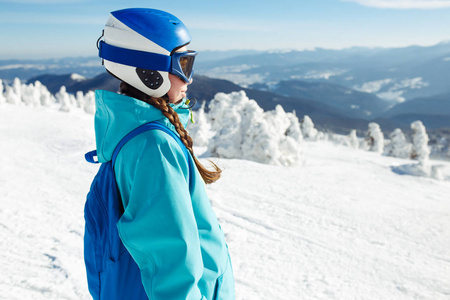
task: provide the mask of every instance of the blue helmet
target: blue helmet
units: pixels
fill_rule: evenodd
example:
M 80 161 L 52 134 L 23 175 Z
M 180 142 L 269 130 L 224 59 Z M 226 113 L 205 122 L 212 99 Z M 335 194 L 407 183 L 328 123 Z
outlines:
M 185 25 L 176 17 L 166 12 L 154 9 L 142 8 L 131 8 L 112 12 L 104 28 L 103 39 L 99 44 L 99 56 L 103 59 L 105 67 L 113 75 L 148 95 L 155 97 L 160 97 L 166 94 L 170 89 L 169 72 L 187 82 L 191 80 L 193 70 L 193 64 L 196 53 L 195 51 L 175 52 L 180 48 L 188 44 L 191 40 L 189 32 Z

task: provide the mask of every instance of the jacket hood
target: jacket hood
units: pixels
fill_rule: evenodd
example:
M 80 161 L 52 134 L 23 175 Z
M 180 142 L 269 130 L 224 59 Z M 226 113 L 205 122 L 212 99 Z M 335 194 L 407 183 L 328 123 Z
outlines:
M 144 102 L 134 98 L 116 93 L 103 90 L 95 90 L 95 102 L 96 106 L 95 121 L 96 149 L 97 148 L 98 161 L 102 163 L 111 160 L 113 152 L 116 146 L 126 134 L 143 124 L 153 121 L 157 121 L 162 123 L 176 133 L 175 127 L 170 122 L 162 113 L 160 110 Z M 186 127 L 190 114 L 185 98 L 179 104 L 169 104 L 177 113 L 182 124 Z

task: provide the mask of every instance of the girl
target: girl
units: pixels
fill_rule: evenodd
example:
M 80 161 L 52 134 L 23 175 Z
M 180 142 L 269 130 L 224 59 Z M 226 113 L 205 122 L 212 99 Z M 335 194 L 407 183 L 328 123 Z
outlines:
M 190 35 L 184 24 L 172 14 L 152 9 L 125 9 L 112 12 L 105 27 L 102 40 L 99 44 L 99 53 L 108 72 L 122 81 L 119 93 L 97 90 L 96 95 L 95 129 L 98 161 L 103 162 L 110 161 L 115 148 L 126 134 L 145 123 L 156 121 L 176 133 L 190 153 L 187 157 L 175 139 L 161 130 L 148 130 L 134 137 L 124 145 L 117 156 L 114 167 L 117 182 L 123 205 L 123 212 L 117 224 L 120 239 L 133 260 L 129 263 L 120 262 L 123 255 L 110 259 L 110 264 L 120 264 L 120 275 L 114 277 L 106 271 L 100 273 L 99 294 L 99 298 L 168 300 L 173 299 L 234 299 L 234 281 L 227 247 L 224 236 L 206 193 L 204 184 L 216 181 L 220 176 L 221 169 L 214 165 L 215 170 L 211 171 L 202 166 L 193 154 L 192 141 L 185 129 L 190 113 L 186 98 L 187 86 L 192 82 L 193 64 L 196 52 L 187 50 L 186 46 L 190 41 Z M 138 288 L 127 291 L 128 282 L 140 281 Z M 134 262 L 138 267 L 140 278 L 130 275 Z

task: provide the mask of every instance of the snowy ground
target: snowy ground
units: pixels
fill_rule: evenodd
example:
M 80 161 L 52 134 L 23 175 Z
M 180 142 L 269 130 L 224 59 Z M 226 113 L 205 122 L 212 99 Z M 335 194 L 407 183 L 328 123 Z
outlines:
M 239 160 L 214 159 L 224 170 L 222 179 L 207 189 L 226 235 L 232 257 L 236 280 L 237 299 L 450 299 L 450 163 L 431 161 L 444 166 L 445 181 L 397 174 L 391 168 L 413 162 L 322 142 L 308 142 L 303 144 L 307 164 L 302 167 L 277 167 Z M 89 299 L 85 279 L 82 249 L 84 198 L 97 167 L 84 162 L 83 153 L 94 148 L 93 117 L 81 111 L 64 113 L 48 108 L 2 105 L 0 109 L 0 242 L 0 299 Z

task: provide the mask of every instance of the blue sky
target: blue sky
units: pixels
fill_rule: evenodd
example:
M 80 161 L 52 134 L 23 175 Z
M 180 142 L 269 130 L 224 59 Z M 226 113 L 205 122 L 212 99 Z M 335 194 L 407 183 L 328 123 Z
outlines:
M 68 0 L 0 0 L 0 59 L 23 58 L 35 59 L 74 56 L 97 56 L 95 44 L 111 11 L 127 7 L 149 7 L 168 11 L 182 20 L 190 30 L 193 40 L 190 48 L 200 50 L 257 49 L 261 50 L 290 49 L 309 49 L 317 47 L 333 49 L 339 49 L 353 46 L 384 47 L 401 47 L 411 45 L 431 45 L 450 39 L 450 0 L 290 0 L 259 1 L 239 0 L 220 1 L 216 0 L 184 1 L 174 0 L 170 1 Z

